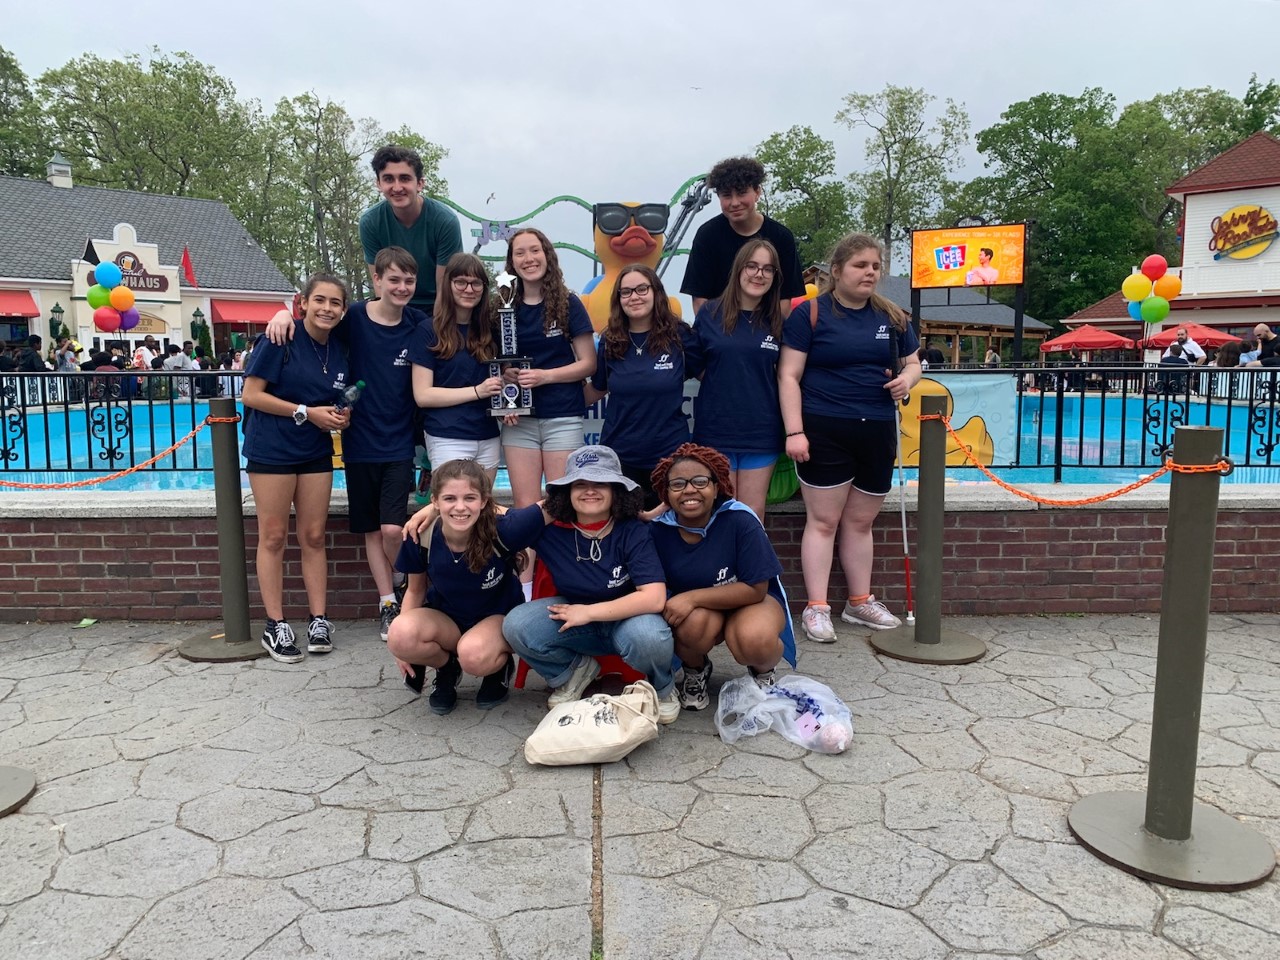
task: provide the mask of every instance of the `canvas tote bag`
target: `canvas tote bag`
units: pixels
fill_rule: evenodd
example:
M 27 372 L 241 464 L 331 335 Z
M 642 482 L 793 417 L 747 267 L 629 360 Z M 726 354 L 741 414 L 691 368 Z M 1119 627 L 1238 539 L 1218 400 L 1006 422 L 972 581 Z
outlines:
M 549 712 L 526 742 L 525 757 L 530 764 L 567 765 L 612 762 L 627 756 L 634 748 L 658 736 L 658 700 L 655 688 L 646 680 L 640 680 L 624 688 L 618 696 L 600 694 L 557 706 Z

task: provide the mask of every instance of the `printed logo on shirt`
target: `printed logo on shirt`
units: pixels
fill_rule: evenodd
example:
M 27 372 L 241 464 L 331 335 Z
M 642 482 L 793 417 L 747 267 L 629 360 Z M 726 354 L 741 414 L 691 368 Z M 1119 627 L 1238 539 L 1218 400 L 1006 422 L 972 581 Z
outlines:
M 887 324 L 882 324 L 878 329 L 876 335 L 876 340 L 885 340 L 889 339 L 888 326 Z
M 664 352 L 654 364 L 653 368 L 655 371 L 670 370 L 674 370 L 674 364 L 670 359 L 670 354 Z
M 341 392 L 345 387 L 345 373 L 339 372 L 336 377 L 331 387 Z
M 599 463 L 599 456 L 595 452 L 589 451 L 578 454 L 574 459 L 574 465 L 580 468 L 595 463 Z
M 398 367 L 402 367 L 409 366 L 408 348 L 403 348 L 393 362 L 393 366 Z
M 766 335 L 761 342 L 760 347 L 761 349 L 770 350 L 775 352 L 779 352 L 779 346 L 772 335 Z
M 481 590 L 487 590 L 497 586 L 504 580 L 504 573 L 496 568 L 490 568 L 487 572 L 485 577 L 481 585 Z
M 719 568 L 715 582 L 713 585 L 717 587 L 731 584 L 738 581 L 736 575 L 730 576 L 728 567 Z
M 549 338 L 552 337 L 562 337 L 564 334 L 563 330 L 558 327 L 554 327 L 549 331 L 545 332 L 545 336 Z
M 610 589 L 622 586 L 631 579 L 629 572 L 625 572 L 622 566 L 618 565 L 613 568 L 611 577 L 606 587 Z

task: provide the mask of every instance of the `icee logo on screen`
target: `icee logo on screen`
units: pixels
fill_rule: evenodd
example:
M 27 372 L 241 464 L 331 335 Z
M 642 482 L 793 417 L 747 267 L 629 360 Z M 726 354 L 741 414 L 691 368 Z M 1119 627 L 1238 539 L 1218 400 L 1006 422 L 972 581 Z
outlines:
M 938 270 L 947 271 L 961 269 L 965 267 L 967 244 L 945 244 L 934 249 L 935 264 Z

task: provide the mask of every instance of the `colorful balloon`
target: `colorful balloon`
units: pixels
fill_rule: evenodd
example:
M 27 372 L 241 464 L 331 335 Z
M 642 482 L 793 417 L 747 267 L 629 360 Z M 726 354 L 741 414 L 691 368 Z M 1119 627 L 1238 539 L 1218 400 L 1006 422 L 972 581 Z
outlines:
M 99 263 L 95 268 L 94 273 L 97 284 L 110 289 L 119 285 L 122 280 L 122 271 L 114 262 Z
M 1168 267 L 1167 260 L 1162 256 L 1158 254 L 1152 254 L 1144 259 L 1141 266 L 1141 273 L 1153 281 L 1160 278 L 1166 274 Z
M 104 306 L 96 309 L 93 316 L 94 323 L 98 330 L 105 333 L 116 332 L 121 326 L 121 313 L 111 306 Z
M 1182 288 L 1181 280 L 1176 274 L 1166 273 L 1154 282 L 1154 293 L 1158 296 L 1171 300 L 1179 296 Z
M 1141 306 L 1141 302 L 1137 301 L 1130 301 L 1127 305 L 1127 309 L 1130 316 L 1134 321 L 1142 321 Z
M 1123 295 L 1128 301 L 1142 301 L 1148 298 L 1152 292 L 1152 280 L 1140 273 L 1134 273 L 1124 279 L 1121 290 Z
M 130 307 L 120 312 L 120 331 L 130 331 L 140 323 L 140 313 L 136 308 Z
M 89 288 L 86 295 L 86 299 L 90 307 L 96 310 L 101 307 L 108 305 L 110 301 L 110 291 L 106 288 L 100 285 L 95 284 Z
M 1169 314 L 1170 310 L 1169 302 L 1165 298 L 1153 295 L 1142 302 L 1141 307 L 1141 319 L 1148 324 L 1154 324 L 1162 322 Z
M 129 309 L 134 305 L 135 295 L 131 289 L 121 284 L 109 290 L 110 305 L 116 309 L 122 312 Z

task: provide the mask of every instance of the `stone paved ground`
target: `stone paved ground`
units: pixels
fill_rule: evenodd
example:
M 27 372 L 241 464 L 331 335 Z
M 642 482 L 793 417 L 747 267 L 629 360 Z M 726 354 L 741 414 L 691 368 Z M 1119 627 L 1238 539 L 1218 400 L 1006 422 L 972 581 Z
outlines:
M 470 680 L 455 715 L 438 719 L 399 684 L 371 625 L 340 625 L 338 651 L 300 664 L 198 665 L 176 658 L 171 641 L 198 628 L 172 625 L 0 625 L 0 763 L 34 770 L 41 788 L 20 812 L 0 820 L 0 958 L 158 960 L 331 958 L 591 958 L 594 918 L 603 917 L 596 948 L 607 958 L 1032 958 L 1054 960 L 1274 957 L 1280 953 L 1280 879 L 1239 894 L 1191 893 L 1140 881 L 1093 858 L 1072 840 L 1064 820 L 1071 801 L 1095 791 L 1144 786 L 1158 622 L 1147 617 L 948 620 L 990 642 L 988 657 L 968 667 L 928 667 L 878 659 L 851 627 L 832 648 L 804 645 L 802 671 L 832 685 L 855 710 L 856 739 L 842 757 L 812 756 L 770 733 L 729 748 L 716 737 L 711 714 L 689 714 L 622 763 L 602 768 L 537 769 L 524 762 L 521 743 L 543 712 L 543 696 L 527 691 L 487 715 L 472 709 Z M 1213 617 L 1197 794 L 1280 844 L 1280 616 Z M 721 654 L 713 685 L 739 672 Z M 593 895 L 593 861 L 603 881 Z

